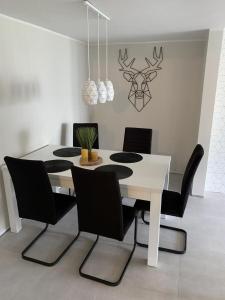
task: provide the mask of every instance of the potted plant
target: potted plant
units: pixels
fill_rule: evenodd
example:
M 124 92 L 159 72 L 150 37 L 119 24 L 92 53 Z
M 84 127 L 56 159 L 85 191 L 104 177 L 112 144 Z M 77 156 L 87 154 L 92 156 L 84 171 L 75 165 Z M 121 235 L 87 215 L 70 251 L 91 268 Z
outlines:
M 82 149 L 81 150 L 82 159 L 85 160 L 91 160 L 92 158 L 92 151 L 93 145 L 97 137 L 97 133 L 95 128 L 91 127 L 79 127 L 76 131 L 76 136 L 79 143 Z M 93 156 L 95 156 L 94 154 Z

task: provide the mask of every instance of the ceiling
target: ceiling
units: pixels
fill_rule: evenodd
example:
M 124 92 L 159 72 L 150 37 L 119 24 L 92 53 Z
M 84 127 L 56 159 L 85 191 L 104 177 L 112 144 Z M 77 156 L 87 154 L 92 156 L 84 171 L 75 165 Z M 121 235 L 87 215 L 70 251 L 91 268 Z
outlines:
M 91 2 L 103 12 L 111 17 L 110 28 L 110 42 L 143 42 L 160 40 L 197 39 L 207 39 L 208 29 L 221 29 L 225 27 L 225 0 L 132 0 L 91 0 Z M 37 25 L 80 40 L 86 40 L 86 12 L 82 0 L 0 0 L 0 13 Z M 91 13 L 91 37 L 95 39 L 97 30 L 96 15 Z

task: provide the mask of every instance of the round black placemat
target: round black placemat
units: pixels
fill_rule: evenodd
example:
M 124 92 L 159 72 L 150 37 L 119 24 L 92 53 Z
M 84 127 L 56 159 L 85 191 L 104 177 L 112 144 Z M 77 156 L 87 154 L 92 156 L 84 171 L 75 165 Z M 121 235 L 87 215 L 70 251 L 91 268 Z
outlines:
M 81 149 L 79 148 L 75 148 L 69 147 L 71 148 L 62 148 L 58 149 L 53 152 L 54 155 L 60 157 L 72 157 L 81 155 Z
M 110 156 L 110 159 L 113 161 L 121 163 L 133 163 L 141 161 L 143 158 L 140 154 L 128 152 L 121 152 L 119 153 L 115 153 Z
M 64 171 L 70 169 L 73 165 L 73 163 L 69 161 L 65 160 L 49 160 L 44 162 L 45 164 L 46 169 L 48 173 L 55 173 Z
M 98 167 L 95 170 L 99 171 L 114 172 L 117 174 L 117 178 L 119 179 L 123 179 L 129 177 L 133 174 L 133 171 L 129 168 L 125 166 L 113 164 L 108 164 L 110 165 L 106 165 Z

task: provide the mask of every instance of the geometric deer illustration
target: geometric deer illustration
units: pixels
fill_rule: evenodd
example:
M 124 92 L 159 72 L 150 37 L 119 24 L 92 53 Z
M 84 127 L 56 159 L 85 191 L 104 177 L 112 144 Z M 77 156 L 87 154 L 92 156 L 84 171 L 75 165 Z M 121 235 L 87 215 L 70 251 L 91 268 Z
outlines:
M 154 48 L 153 55 L 154 62 L 152 62 L 147 58 L 145 58 L 147 65 L 145 69 L 139 70 L 133 67 L 133 65 L 135 58 L 131 59 L 130 63 L 127 62 L 128 58 L 127 48 L 123 56 L 120 48 L 119 52 L 119 56 L 118 61 L 121 67 L 119 70 L 123 72 L 123 76 L 127 81 L 131 83 L 131 86 L 128 98 L 138 112 L 142 110 L 152 98 L 149 88 L 149 83 L 157 77 L 158 71 L 162 69 L 160 66 L 163 60 L 163 51 L 161 46 L 158 54 L 155 46 Z

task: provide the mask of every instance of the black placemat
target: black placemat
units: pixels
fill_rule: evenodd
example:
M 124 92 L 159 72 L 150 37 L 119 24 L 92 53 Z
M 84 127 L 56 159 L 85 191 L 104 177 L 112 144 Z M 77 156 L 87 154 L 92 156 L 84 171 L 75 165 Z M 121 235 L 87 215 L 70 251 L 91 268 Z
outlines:
M 71 147 L 69 148 L 62 148 L 58 149 L 53 152 L 54 155 L 60 157 L 72 157 L 81 155 L 81 149 L 79 148 L 75 148 Z
M 49 160 L 44 162 L 45 164 L 46 169 L 48 173 L 55 173 L 64 171 L 70 169 L 73 165 L 73 163 L 69 161 L 65 160 Z
M 99 171 L 114 172 L 117 174 L 117 178 L 120 179 L 128 178 L 129 177 L 133 174 L 133 171 L 129 168 L 125 166 L 113 164 L 108 164 L 110 165 L 106 165 L 98 167 L 95 170 Z
M 118 152 L 120 153 L 115 153 L 110 156 L 110 159 L 113 161 L 121 163 L 133 163 L 141 161 L 143 158 L 140 154 L 128 152 Z

